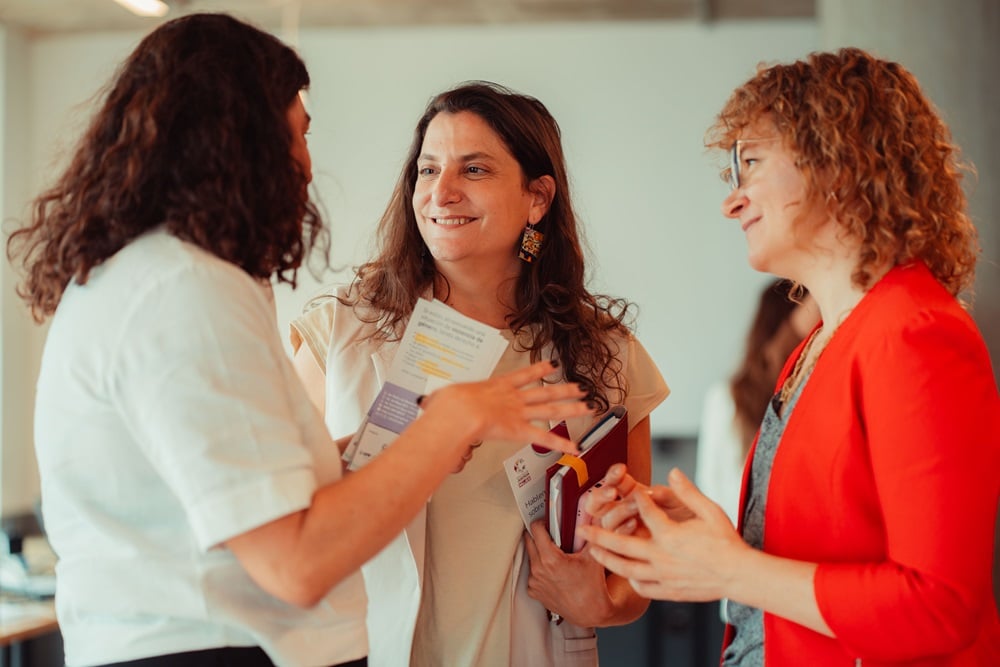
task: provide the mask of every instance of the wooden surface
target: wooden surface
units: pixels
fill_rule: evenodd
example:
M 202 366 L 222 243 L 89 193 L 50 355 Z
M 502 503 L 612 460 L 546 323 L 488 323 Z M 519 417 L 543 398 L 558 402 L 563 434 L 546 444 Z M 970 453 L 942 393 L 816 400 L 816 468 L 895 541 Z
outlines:
M 23 641 L 58 630 L 54 604 L 52 600 L 44 601 L 10 599 L 0 595 L 0 647 Z

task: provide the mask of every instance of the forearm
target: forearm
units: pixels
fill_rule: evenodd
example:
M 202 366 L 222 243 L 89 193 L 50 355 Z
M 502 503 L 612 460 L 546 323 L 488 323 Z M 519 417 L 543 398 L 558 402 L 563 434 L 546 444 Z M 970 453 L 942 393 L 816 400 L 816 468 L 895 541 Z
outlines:
M 448 385 L 423 398 L 424 414 L 409 425 L 388 448 L 359 471 L 315 492 L 310 507 L 226 541 L 254 580 L 267 591 L 299 606 L 315 604 L 328 590 L 370 558 L 404 528 L 442 480 L 459 464 L 470 442 L 487 438 L 534 442 L 551 449 L 573 453 L 575 445 L 535 423 L 547 419 L 563 419 L 584 414 L 591 408 L 579 400 L 584 395 L 575 383 L 525 387 L 552 372 L 554 366 L 546 361 L 483 382 Z
M 293 604 L 307 607 L 315 604 L 332 588 L 373 556 L 408 524 L 452 467 L 443 460 L 458 459 L 460 445 L 467 437 L 468 426 L 460 420 L 421 420 L 413 423 L 383 452 L 362 469 L 318 490 L 309 508 L 262 526 L 228 542 L 254 580 L 273 595 Z M 436 446 L 429 452 L 428 443 L 456 443 L 451 446 Z M 257 547 L 261 542 L 283 547 L 263 549 Z
M 723 585 L 722 596 L 784 618 L 832 638 L 833 632 L 820 613 L 813 585 L 817 564 L 777 557 L 746 546 L 730 556 L 731 563 L 728 569 L 728 580 Z

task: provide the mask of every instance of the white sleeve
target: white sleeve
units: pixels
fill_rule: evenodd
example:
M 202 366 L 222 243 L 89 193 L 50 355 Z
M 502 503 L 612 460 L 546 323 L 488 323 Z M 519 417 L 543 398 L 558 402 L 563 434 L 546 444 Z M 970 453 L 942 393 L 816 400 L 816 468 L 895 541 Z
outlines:
M 260 287 L 238 268 L 217 261 L 183 266 L 152 284 L 126 316 L 125 338 L 116 343 L 116 354 L 110 368 L 110 391 L 139 446 L 176 495 L 189 520 L 200 547 L 206 550 L 233 536 L 308 506 L 317 484 L 312 461 L 294 403 L 296 395 L 280 365 L 287 362 L 270 305 Z
M 743 467 L 741 453 L 742 447 L 734 422 L 735 410 L 727 382 L 721 382 L 711 386 L 705 396 L 697 445 L 695 483 L 704 494 L 722 506 L 732 521 L 736 522 Z

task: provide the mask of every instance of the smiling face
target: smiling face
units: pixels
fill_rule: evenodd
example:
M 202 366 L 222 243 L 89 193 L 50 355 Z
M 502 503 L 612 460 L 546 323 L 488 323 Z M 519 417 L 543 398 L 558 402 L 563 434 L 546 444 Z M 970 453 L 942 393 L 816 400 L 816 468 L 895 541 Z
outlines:
M 475 113 L 463 111 L 455 114 L 444 112 L 438 114 L 429 122 L 417 162 L 417 173 L 412 204 L 421 236 L 440 270 L 461 265 L 474 267 L 478 271 L 493 271 L 506 276 L 515 275 L 520 269 L 516 253 L 521 234 L 527 222 L 537 223 L 544 215 L 551 197 L 547 196 L 545 176 L 527 185 L 521 167 L 500 138 L 484 120 Z
M 806 179 L 795 163 L 795 155 L 783 143 L 773 127 L 762 123 L 749 129 L 739 141 L 739 184 L 722 203 L 723 215 L 738 221 L 747 238 L 749 263 L 756 270 L 794 279 L 800 274 L 798 267 L 809 259 L 808 236 L 803 227 L 811 217 L 808 204 Z

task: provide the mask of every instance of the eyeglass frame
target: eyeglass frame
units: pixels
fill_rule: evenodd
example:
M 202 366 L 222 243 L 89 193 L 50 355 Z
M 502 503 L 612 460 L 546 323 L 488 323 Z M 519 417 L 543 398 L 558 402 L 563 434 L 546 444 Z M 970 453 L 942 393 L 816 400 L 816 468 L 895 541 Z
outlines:
M 734 141 L 730 149 L 730 164 L 728 176 L 728 182 L 733 192 L 741 187 L 740 177 L 741 146 L 746 143 L 753 143 L 776 140 L 781 137 L 762 137 L 760 138 L 738 139 Z

